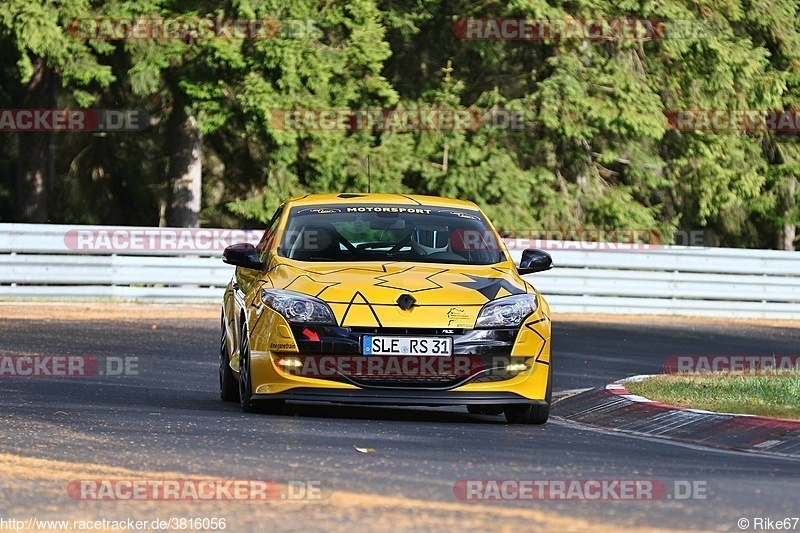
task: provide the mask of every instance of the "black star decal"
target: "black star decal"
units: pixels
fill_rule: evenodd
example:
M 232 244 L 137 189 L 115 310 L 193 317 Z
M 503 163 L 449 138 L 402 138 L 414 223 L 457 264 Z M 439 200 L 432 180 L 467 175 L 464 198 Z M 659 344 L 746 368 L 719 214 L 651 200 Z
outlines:
M 376 276 L 375 279 L 380 281 L 373 286 L 402 290 L 409 292 L 417 292 L 442 288 L 442 285 L 431 279 L 435 276 L 447 272 L 446 269 L 432 273 L 422 278 L 414 272 L 415 267 L 410 267 L 403 270 L 390 274 L 385 274 L 380 276 Z M 392 276 L 399 278 L 399 282 L 394 285 L 390 284 L 390 279 Z
M 504 278 L 487 278 L 465 274 L 468 277 L 474 281 L 466 282 L 456 282 L 455 284 L 478 291 L 489 300 L 493 300 L 497 295 L 502 287 L 512 295 L 519 294 L 524 294 L 526 291 L 514 285 Z

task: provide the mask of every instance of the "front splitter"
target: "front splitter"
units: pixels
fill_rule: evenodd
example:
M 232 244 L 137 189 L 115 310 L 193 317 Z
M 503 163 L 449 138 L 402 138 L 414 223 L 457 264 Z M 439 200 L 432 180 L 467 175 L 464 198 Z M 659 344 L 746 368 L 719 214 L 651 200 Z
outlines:
M 352 389 L 332 391 L 308 388 L 296 388 L 284 392 L 273 394 L 258 394 L 253 396 L 253 400 L 270 400 L 307 401 L 350 404 L 411 406 L 446 406 L 492 404 L 529 404 L 546 405 L 545 400 L 532 400 L 510 392 L 475 393 L 475 392 L 462 393 L 450 391 L 382 390 L 372 390 Z

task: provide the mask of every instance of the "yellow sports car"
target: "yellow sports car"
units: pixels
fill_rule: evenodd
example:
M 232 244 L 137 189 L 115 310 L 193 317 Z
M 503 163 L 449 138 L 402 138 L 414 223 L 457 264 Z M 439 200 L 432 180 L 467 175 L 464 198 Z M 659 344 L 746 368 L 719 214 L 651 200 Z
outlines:
M 552 386 L 550 311 L 545 299 L 519 275 L 551 269 L 551 256 L 539 250 L 524 250 L 519 268 L 514 265 L 502 240 L 478 207 L 471 202 L 426 196 L 378 194 L 326 194 L 291 198 L 278 208 L 258 245 L 238 244 L 226 248 L 222 260 L 238 268 L 224 293 L 219 374 L 221 399 L 239 402 L 245 411 L 279 413 L 287 400 L 390 405 L 466 405 L 471 414 L 504 414 L 509 423 L 544 423 L 549 415 Z

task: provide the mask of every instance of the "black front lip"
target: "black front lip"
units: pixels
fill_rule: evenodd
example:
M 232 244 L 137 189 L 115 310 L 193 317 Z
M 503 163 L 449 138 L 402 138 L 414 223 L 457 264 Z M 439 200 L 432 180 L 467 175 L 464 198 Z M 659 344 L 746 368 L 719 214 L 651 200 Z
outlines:
M 406 406 L 430 406 L 485 405 L 525 404 L 548 405 L 545 400 L 532 400 L 510 392 L 492 392 L 488 393 L 436 391 L 426 390 L 405 390 L 401 391 L 380 389 L 317 389 L 302 387 L 291 389 L 282 393 L 268 394 L 257 394 L 252 397 L 256 400 L 278 400 L 323 402 L 347 404 L 387 405 Z

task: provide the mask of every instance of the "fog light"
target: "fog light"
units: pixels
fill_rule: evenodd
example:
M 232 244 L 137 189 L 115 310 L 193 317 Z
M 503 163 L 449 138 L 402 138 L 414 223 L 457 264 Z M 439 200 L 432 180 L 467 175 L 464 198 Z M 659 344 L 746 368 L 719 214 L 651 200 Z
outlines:
M 521 372 L 527 369 L 528 367 L 526 364 L 522 363 L 514 363 L 506 366 L 506 371 L 509 372 Z
M 292 368 L 298 368 L 302 366 L 302 362 L 297 358 L 282 358 L 276 362 L 277 364 L 285 367 Z

